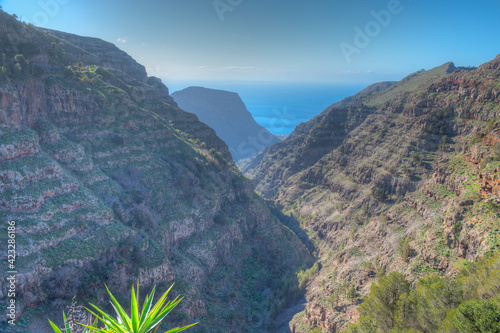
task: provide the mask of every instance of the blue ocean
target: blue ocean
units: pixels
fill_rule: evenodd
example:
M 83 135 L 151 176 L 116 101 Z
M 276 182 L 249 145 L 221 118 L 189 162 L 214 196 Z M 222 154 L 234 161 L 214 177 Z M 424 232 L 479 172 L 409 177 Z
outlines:
M 259 124 L 277 135 L 289 135 L 298 124 L 309 120 L 320 113 L 329 106 L 366 88 L 367 84 L 311 83 L 241 82 L 234 82 L 214 81 L 210 82 L 178 81 L 170 82 L 165 82 L 171 93 L 192 86 L 200 86 L 208 88 L 224 90 L 238 93 L 248 109 Z

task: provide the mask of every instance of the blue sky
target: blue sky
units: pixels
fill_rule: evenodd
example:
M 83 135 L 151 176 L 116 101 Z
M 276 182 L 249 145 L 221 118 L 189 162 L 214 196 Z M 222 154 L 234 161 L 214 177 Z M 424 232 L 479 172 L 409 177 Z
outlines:
M 1 0 L 2 8 L 9 13 L 15 13 L 23 20 L 50 28 L 88 36 L 95 36 L 116 44 L 146 66 L 150 75 L 156 75 L 167 81 L 185 80 L 202 81 L 227 80 L 250 81 L 317 81 L 363 83 L 399 79 L 422 68 L 428 69 L 453 60 L 457 66 L 479 65 L 494 58 L 500 51 L 500 19 L 500 0 L 471 1 L 425 0 L 307 0 L 145 0 L 141 1 L 115 0 Z

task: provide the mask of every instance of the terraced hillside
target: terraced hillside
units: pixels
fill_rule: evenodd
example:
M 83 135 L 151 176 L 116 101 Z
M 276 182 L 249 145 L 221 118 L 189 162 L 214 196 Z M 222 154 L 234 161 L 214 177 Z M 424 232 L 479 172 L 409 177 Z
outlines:
M 143 67 L 113 45 L 100 40 L 40 29 L 23 23 L 0 10 L 0 221 L 16 221 L 17 229 L 18 326 L 1 330 L 24 332 L 49 332 L 47 317 L 60 323 L 62 311 L 76 294 L 78 303 L 86 306 L 88 301 L 104 304 L 104 282 L 120 297 L 126 297 L 131 284 L 138 280 L 147 289 L 156 284 L 162 289 L 175 281 L 174 293 L 185 295 L 182 307 L 170 318 L 177 323 L 202 322 L 192 332 L 243 331 L 247 328 L 263 331 L 273 323 L 274 315 L 300 294 L 294 280 L 297 269 L 311 264 L 311 255 L 295 235 L 272 215 L 264 202 L 254 192 L 251 183 L 238 172 L 224 143 L 194 115 L 179 109 L 159 79 L 147 76 Z M 1 228 L 1 240 L 7 237 L 6 228 Z M 4 279 L 0 284 L 1 293 L 6 290 Z M 286 288 L 276 281 L 289 281 Z
M 333 105 L 307 123 L 301 125 L 283 142 L 271 147 L 257 159 L 246 174 L 253 179 L 257 189 L 265 198 L 278 201 L 284 214 L 295 217 L 314 243 L 320 260 L 314 269 L 303 272 L 301 284 L 307 291 L 308 304 L 305 311 L 296 316 L 290 326 L 293 332 L 337 332 L 346 328 L 349 322 L 356 322 L 359 316 L 357 308 L 373 282 L 390 271 L 400 271 L 413 283 L 426 274 L 454 275 L 466 260 L 473 260 L 496 249 L 499 243 L 499 202 L 497 179 L 499 161 L 500 61 L 499 57 L 475 69 L 456 68 L 451 62 L 426 72 L 420 71 L 397 83 L 377 84 L 355 96 Z

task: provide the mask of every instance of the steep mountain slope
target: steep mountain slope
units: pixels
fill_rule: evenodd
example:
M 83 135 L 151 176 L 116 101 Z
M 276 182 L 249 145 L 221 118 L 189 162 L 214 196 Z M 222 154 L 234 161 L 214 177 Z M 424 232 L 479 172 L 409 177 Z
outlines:
M 385 82 L 370 86 L 363 91 L 352 97 L 346 99 L 331 106 L 308 122 L 299 124 L 293 133 L 283 142 L 270 147 L 256 157 L 242 172 L 246 173 L 252 179 L 258 180 L 258 190 L 266 197 L 272 198 L 276 196 L 278 189 L 284 181 L 299 171 L 315 164 L 322 156 L 341 144 L 350 131 L 364 121 L 367 115 L 374 110 L 356 101 L 391 86 L 393 82 Z
M 356 309 L 373 281 L 387 272 L 400 271 L 412 282 L 427 273 L 433 272 L 439 275 L 452 275 L 464 260 L 472 260 L 497 247 L 499 242 L 499 221 L 497 184 L 499 136 L 496 121 L 500 111 L 500 57 L 475 69 L 460 69 L 449 63 L 429 71 L 420 71 L 395 84 L 376 87 L 332 106 L 311 121 L 302 125 L 285 141 L 270 148 L 247 173 L 264 197 L 277 200 L 281 204 L 283 212 L 298 219 L 316 246 L 319 257 L 319 268 L 305 273 L 308 304 L 304 312 L 296 316 L 291 326 L 293 332 L 307 332 L 316 327 L 325 332 L 338 332 L 359 318 Z
M 242 331 L 249 327 L 261 331 L 273 324 L 272 317 L 300 295 L 294 280 L 297 269 L 311 264 L 311 256 L 296 236 L 272 215 L 264 202 L 254 194 L 251 184 L 236 170 L 227 147 L 211 128 L 199 121 L 196 116 L 179 109 L 159 79 L 147 76 L 143 67 L 113 45 L 100 40 L 44 30 L 18 22 L 12 16 L 0 11 L 0 208 L 0 220 L 17 222 L 17 327 L 2 327 L 2 331 L 49 332 L 47 316 L 60 324 L 62 311 L 74 294 L 83 306 L 90 300 L 104 306 L 104 282 L 121 298 L 126 297 L 132 283 L 138 280 L 146 290 L 156 283 L 162 289 L 175 281 L 174 292 L 185 296 L 182 306 L 171 318 L 177 323 L 201 321 L 193 332 Z M 2 227 L 0 233 L 2 241 L 6 245 L 7 229 Z M 0 293 L 6 292 L 6 279 L 0 282 Z M 4 246 L 0 256 L 7 258 Z M 276 281 L 287 282 L 285 287 Z
M 191 87 L 175 92 L 171 95 L 182 109 L 197 115 L 201 121 L 214 128 L 217 134 L 228 146 L 234 160 L 248 159 L 254 156 L 262 149 L 272 145 L 281 141 L 266 129 L 258 124 L 247 109 L 238 94 L 226 91 L 211 89 L 200 87 Z

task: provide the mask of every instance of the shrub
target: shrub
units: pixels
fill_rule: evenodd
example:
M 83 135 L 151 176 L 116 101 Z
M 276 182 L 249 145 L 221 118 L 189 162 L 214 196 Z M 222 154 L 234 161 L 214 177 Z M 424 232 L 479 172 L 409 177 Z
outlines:
M 373 189 L 372 190 L 372 195 L 377 199 L 383 201 L 387 199 L 389 194 L 389 193 L 379 188 L 375 188 Z
M 443 136 L 438 146 L 440 150 L 446 150 L 448 146 L 448 138 L 445 134 L 445 136 Z
M 309 333 L 322 333 L 322 330 L 321 329 L 316 327 L 316 328 L 313 329 L 308 332 Z
M 419 165 L 421 165 L 422 161 L 422 157 L 418 154 L 416 152 L 413 156 L 412 154 L 412 161 L 418 164 Z
M 346 295 L 347 299 L 352 300 L 356 298 L 357 294 L 357 292 L 354 286 L 355 285 L 350 284 L 346 291 Z
M 411 256 L 412 250 L 409 243 L 410 243 L 411 239 L 410 237 L 405 237 L 400 240 L 400 241 L 398 245 L 397 252 L 403 261 L 408 262 Z
M 335 290 L 327 299 L 327 301 L 332 309 L 335 309 L 337 306 L 340 299 L 340 294 L 338 290 Z

